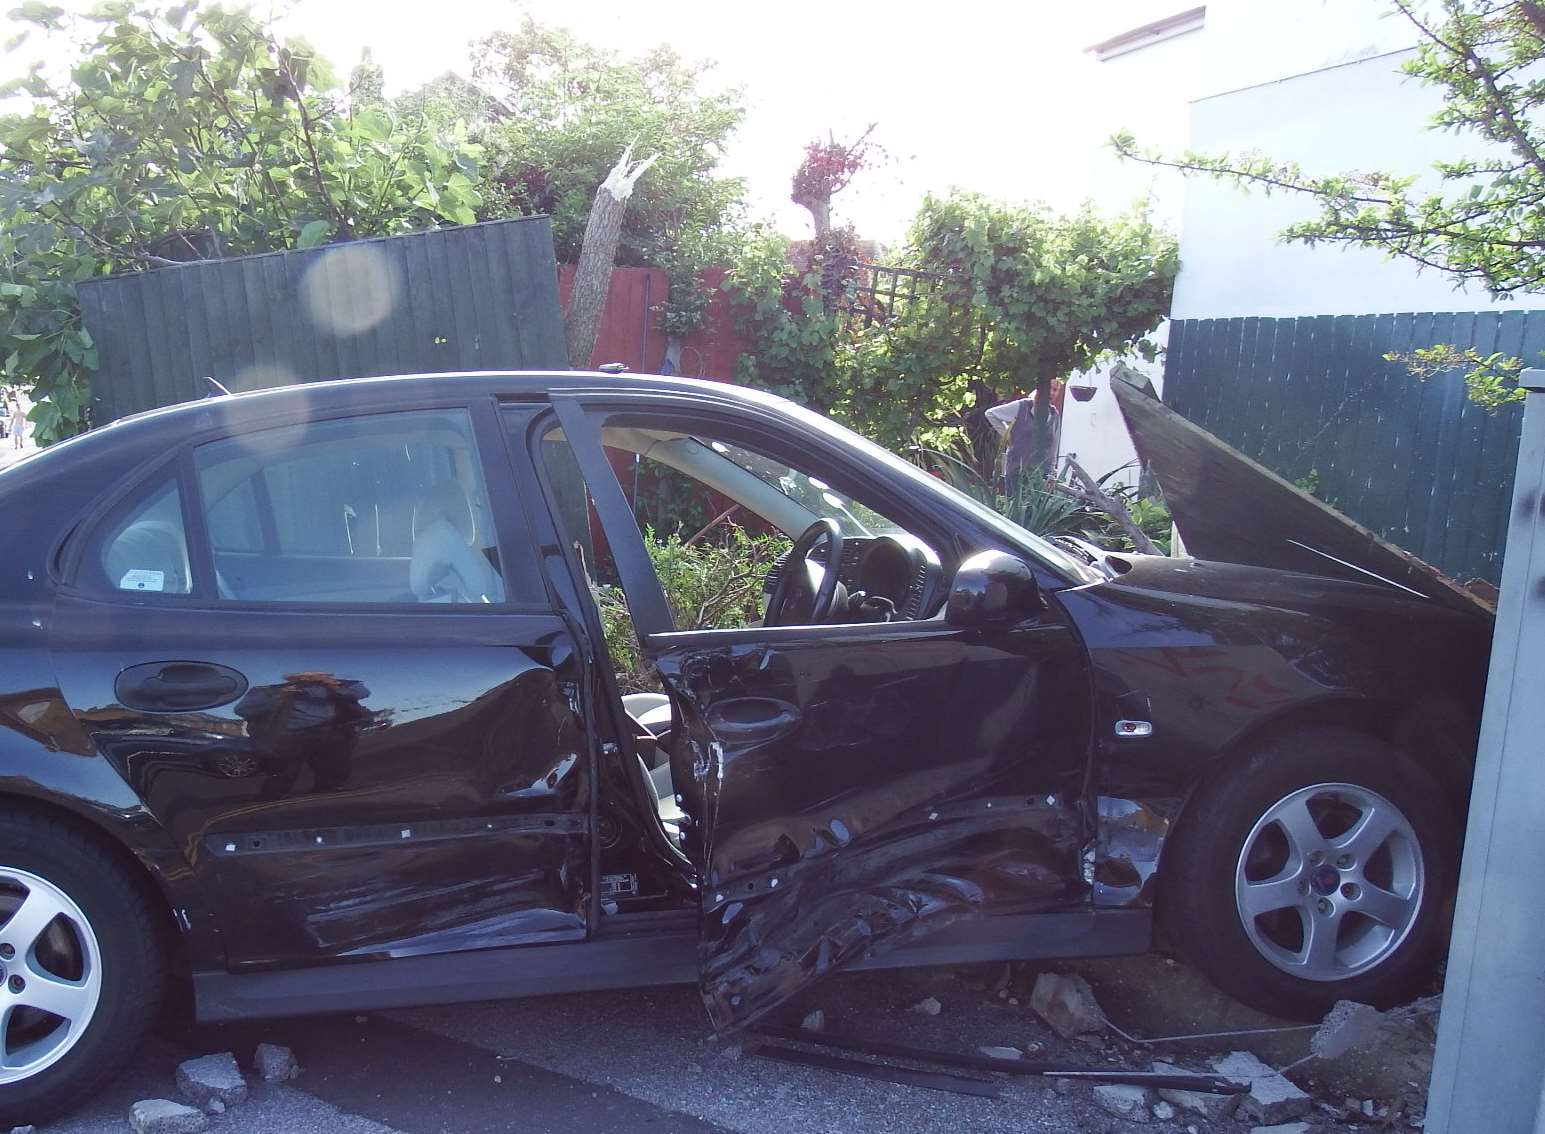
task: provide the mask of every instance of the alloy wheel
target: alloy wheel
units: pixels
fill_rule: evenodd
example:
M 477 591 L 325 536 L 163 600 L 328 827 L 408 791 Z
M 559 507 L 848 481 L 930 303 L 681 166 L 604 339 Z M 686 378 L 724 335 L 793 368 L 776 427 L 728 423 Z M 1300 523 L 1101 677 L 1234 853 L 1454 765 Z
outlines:
M 0 866 L 0 968 L 0 1085 L 27 1079 L 55 1063 L 74 1047 L 91 1023 L 101 996 L 101 954 L 95 934 L 80 906 L 59 887 L 39 876 L 17 868 Z
M 1383 796 L 1359 785 L 1324 782 L 1295 791 L 1267 809 L 1245 839 L 1236 867 L 1235 904 L 1249 940 L 1261 955 L 1278 969 L 1302 979 L 1323 982 L 1349 979 L 1376 967 L 1405 941 L 1422 907 L 1425 887 L 1423 856 L 1413 827 L 1404 814 Z

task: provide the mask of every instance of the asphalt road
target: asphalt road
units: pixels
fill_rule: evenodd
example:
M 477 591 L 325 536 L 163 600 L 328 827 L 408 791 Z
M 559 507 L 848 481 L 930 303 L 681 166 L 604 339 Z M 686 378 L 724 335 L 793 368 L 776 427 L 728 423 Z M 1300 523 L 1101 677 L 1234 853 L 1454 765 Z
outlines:
M 195 1055 L 232 1050 L 245 1068 L 258 1041 L 282 1044 L 294 1050 L 304 1070 L 292 1084 L 269 1088 L 250 1076 L 251 1098 L 209 1124 L 218 1134 L 391 1134 L 481 1134 L 498 1131 L 790 1134 L 795 1131 L 867 1132 L 980 1131 L 1183 1134 L 1189 1124 L 1211 1134 L 1246 1134 L 1250 1127 L 1228 1121 L 1209 1125 L 1191 1117 L 1135 1123 L 1100 1110 L 1085 1087 L 1060 1094 L 1044 1079 L 1003 1080 L 998 1098 L 973 1097 L 780 1063 L 713 1037 L 693 988 L 658 988 L 223 1027 L 163 1031 L 111 1088 L 69 1117 L 39 1128 L 52 1134 L 122 1134 L 132 1102 L 147 1097 L 176 1098 L 175 1065 Z M 1119 1045 L 1065 1045 L 1045 1029 L 1027 1006 L 1021 977 L 1000 996 L 991 973 L 938 970 L 840 977 L 792 1008 L 791 1019 L 820 1006 L 829 1031 L 950 1050 L 974 1051 L 978 1045 L 1042 1045 L 1038 1056 L 1100 1066 L 1118 1062 L 1146 1068 L 1147 1056 Z M 913 1006 L 930 995 L 942 1005 L 936 1017 L 913 1011 Z M 1318 1111 L 1316 1132 L 1352 1130 Z

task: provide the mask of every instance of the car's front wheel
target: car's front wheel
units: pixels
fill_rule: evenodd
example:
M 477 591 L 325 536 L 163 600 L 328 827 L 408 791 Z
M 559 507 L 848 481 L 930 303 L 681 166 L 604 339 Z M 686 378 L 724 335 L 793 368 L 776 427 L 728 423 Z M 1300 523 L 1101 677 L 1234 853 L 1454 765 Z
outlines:
M 108 850 L 76 828 L 41 815 L 0 813 L 0 1127 L 37 1123 L 88 1099 L 133 1051 L 159 1008 L 164 982 L 163 941 L 152 906 L 140 881 Z
M 1371 737 L 1343 728 L 1319 727 L 1277 737 L 1201 784 L 1162 863 L 1161 919 L 1183 953 L 1220 987 L 1245 1003 L 1281 1016 L 1314 1020 L 1341 998 L 1386 1006 L 1411 996 L 1430 979 L 1447 935 L 1447 916 L 1457 875 L 1458 835 L 1451 804 L 1434 778 L 1411 757 Z

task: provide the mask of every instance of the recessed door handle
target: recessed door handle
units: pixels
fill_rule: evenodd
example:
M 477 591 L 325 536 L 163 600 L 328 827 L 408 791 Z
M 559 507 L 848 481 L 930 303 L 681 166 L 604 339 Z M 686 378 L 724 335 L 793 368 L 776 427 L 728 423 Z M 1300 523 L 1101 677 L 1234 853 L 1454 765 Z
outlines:
M 125 668 L 115 680 L 115 693 L 120 704 L 126 707 L 153 712 L 183 712 L 204 710 L 234 701 L 246 692 L 249 684 L 243 675 L 230 667 L 208 662 L 164 661 L 145 663 Z

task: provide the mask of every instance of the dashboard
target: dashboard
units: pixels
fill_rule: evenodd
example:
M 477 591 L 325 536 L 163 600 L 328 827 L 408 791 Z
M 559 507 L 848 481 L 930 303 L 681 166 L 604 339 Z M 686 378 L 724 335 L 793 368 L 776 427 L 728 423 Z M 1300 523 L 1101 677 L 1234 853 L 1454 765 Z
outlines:
M 937 554 L 927 544 L 904 532 L 876 536 L 845 536 L 837 577 L 849 595 L 861 591 L 867 596 L 885 598 L 894 608 L 893 620 L 912 620 L 929 617 L 936 611 L 943 598 L 943 569 Z M 764 590 L 770 595 L 785 564 L 781 558 L 768 574 Z M 823 544 L 812 553 L 811 560 L 825 565 L 828 548 Z M 830 621 L 856 621 L 860 619 L 834 615 Z

